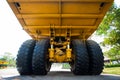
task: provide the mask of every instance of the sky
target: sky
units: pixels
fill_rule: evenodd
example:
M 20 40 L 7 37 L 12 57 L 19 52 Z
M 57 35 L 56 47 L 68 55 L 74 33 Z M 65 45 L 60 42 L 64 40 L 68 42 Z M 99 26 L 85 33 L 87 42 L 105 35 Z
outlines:
M 0 0 L 0 55 L 2 55 L 6 52 L 9 52 L 13 54 L 13 56 L 16 56 L 17 52 L 18 52 L 19 48 L 23 42 L 29 39 L 31 39 L 31 38 L 22 28 L 20 24 L 12 11 L 8 4 L 6 0 Z M 115 2 L 119 7 L 120 5 L 120 0 L 115 0 Z M 91 38 L 94 39 L 97 37 L 95 35 L 94 37 Z M 97 36 L 98 39 L 96 40 L 100 40 L 99 36 L 98 38 Z

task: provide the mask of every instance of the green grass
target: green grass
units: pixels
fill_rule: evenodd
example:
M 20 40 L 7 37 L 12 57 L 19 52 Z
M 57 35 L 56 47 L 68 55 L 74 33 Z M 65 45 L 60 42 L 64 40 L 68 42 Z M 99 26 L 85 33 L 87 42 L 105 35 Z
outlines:
M 114 66 L 110 65 L 112 66 L 108 66 L 104 68 L 103 73 L 106 74 L 113 74 L 120 75 L 120 67 L 116 67 L 113 65 Z M 65 69 L 70 69 L 70 65 L 66 63 L 64 63 L 62 68 Z
M 108 68 L 105 68 L 103 71 L 103 73 L 108 74 L 113 74 L 120 75 L 120 67 L 112 67 Z

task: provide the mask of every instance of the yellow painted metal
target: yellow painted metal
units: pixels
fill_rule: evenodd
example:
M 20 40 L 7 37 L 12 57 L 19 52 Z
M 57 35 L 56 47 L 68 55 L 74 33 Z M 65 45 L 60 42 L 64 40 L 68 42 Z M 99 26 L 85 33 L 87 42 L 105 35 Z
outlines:
M 49 61 L 55 61 L 55 56 L 54 49 L 49 49 Z
M 0 61 L 0 65 L 7 65 L 9 63 L 7 61 L 1 60 Z
M 37 39 L 46 38 L 50 37 L 50 25 L 54 25 L 55 31 L 55 36 L 65 36 L 66 34 L 66 28 L 71 28 L 71 38 L 87 39 L 87 38 L 91 36 L 91 35 L 98 27 L 104 16 L 112 4 L 113 0 L 7 0 L 10 6 L 21 24 L 23 28 L 33 39 Z M 36 32 L 39 31 L 39 34 Z
M 66 59 L 67 61 L 71 61 L 72 59 L 72 49 L 66 49 Z
M 70 49 L 66 49 L 66 52 L 63 52 L 60 48 L 56 48 L 54 49 L 49 49 L 49 61 L 54 62 L 61 62 L 59 63 L 64 62 L 70 62 L 72 59 L 72 50 Z
M 60 62 L 58 63 L 67 62 L 65 59 L 66 59 L 66 55 L 58 56 L 60 55 L 55 55 L 55 61 L 53 62 Z
M 54 62 L 65 62 L 66 56 L 67 55 L 63 54 L 60 55 L 60 51 L 62 51 L 58 49 L 56 52 L 54 49 L 49 49 L 49 61 Z

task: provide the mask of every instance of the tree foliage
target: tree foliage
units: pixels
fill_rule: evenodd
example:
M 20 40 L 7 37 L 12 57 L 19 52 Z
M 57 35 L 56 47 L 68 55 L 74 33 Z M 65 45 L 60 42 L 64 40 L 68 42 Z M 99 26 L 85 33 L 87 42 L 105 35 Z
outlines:
M 113 4 L 109 10 L 106 14 L 103 20 L 99 26 L 96 32 L 97 35 L 107 35 L 108 30 L 111 28 L 109 27 L 113 25 L 112 21 L 113 21 L 115 16 L 116 6 Z
M 114 3 L 113 5 L 107 13 L 99 27 L 97 31 L 96 32 L 97 35 L 104 35 L 104 37 L 105 37 L 103 42 L 102 43 L 105 47 L 107 45 L 111 46 L 111 49 L 108 51 L 104 53 L 108 55 L 108 57 L 113 58 L 120 59 L 120 8 L 117 8 Z
M 12 55 L 12 53 L 7 52 L 6 51 L 2 57 L 2 60 L 4 60 L 8 62 L 8 66 L 13 67 L 15 67 L 16 64 L 15 59 Z
M 118 47 L 114 47 L 112 48 L 108 51 L 107 51 L 104 53 L 108 55 L 107 56 L 113 59 L 119 59 L 120 57 L 120 51 Z

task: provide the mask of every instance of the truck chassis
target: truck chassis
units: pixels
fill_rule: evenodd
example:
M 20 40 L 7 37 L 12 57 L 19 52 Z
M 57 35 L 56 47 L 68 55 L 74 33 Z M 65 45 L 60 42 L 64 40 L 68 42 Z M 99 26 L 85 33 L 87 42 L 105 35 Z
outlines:
M 52 63 L 69 63 L 71 67 L 71 72 L 76 75 L 98 75 L 102 72 L 104 65 L 104 59 L 102 51 L 100 47 L 95 41 L 91 40 L 88 39 L 97 28 L 111 5 L 112 5 L 113 0 L 7 0 L 9 4 L 23 28 L 32 38 L 31 40 L 28 40 L 23 43 L 19 49 L 16 61 L 18 72 L 22 75 L 28 75 L 32 74 L 37 75 L 46 75 L 50 70 Z

